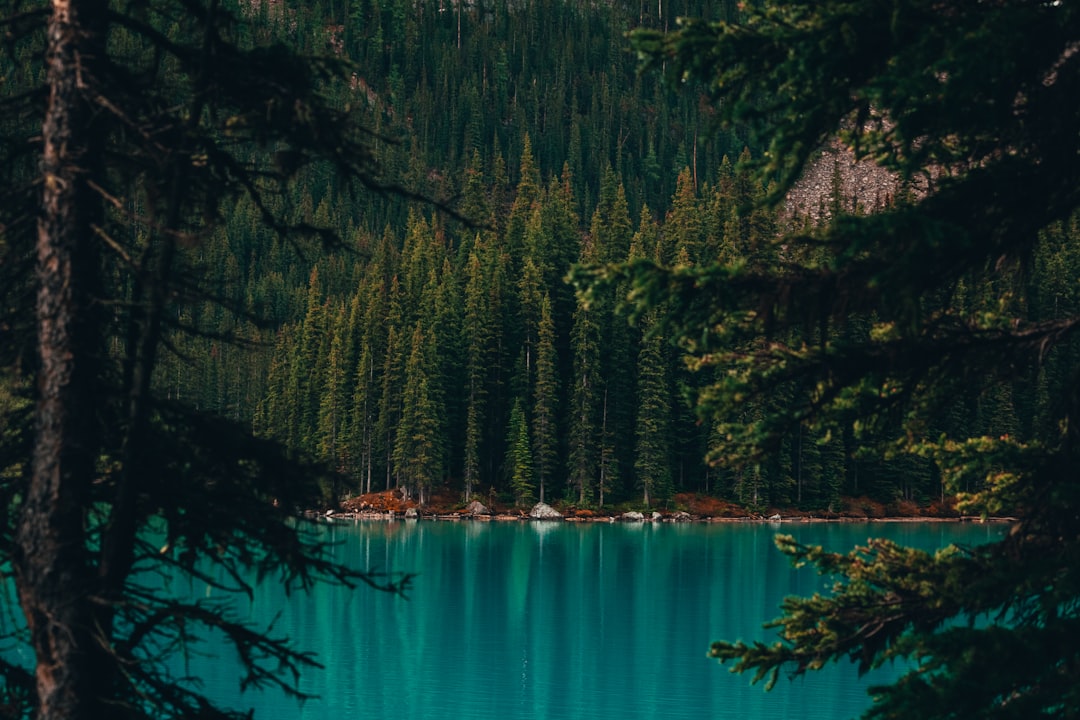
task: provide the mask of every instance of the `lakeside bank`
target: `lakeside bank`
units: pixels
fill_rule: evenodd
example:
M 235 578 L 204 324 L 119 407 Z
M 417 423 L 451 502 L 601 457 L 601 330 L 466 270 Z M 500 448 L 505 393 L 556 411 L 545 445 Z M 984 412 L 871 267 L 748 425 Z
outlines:
M 1018 521 L 1015 517 L 986 517 L 959 514 L 955 509 L 955 503 L 934 503 L 927 506 L 904 503 L 895 508 L 864 498 L 842 498 L 840 510 L 834 512 L 771 508 L 763 512 L 755 512 L 732 503 L 707 496 L 685 494 L 676 496 L 669 508 L 638 510 L 597 510 L 560 503 L 550 504 L 538 503 L 528 509 L 502 506 L 494 501 L 490 507 L 477 500 L 465 504 L 444 493 L 423 506 L 391 490 L 348 498 L 337 508 L 306 512 L 306 516 L 332 522 L 369 520 L 378 521 L 413 520 L 500 522 L 643 523 L 864 523 L 872 522 L 901 523 L 925 522 L 934 523 L 1010 523 Z

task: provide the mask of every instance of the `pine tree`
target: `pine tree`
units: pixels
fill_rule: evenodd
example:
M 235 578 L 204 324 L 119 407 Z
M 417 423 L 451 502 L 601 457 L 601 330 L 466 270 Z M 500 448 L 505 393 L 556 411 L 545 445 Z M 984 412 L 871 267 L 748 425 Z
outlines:
M 419 321 L 414 328 L 410 344 L 411 349 L 405 368 L 400 420 L 395 436 L 392 459 L 401 484 L 407 496 L 417 495 L 421 506 L 427 501 L 434 486 L 442 477 L 441 429 L 439 425 L 439 410 L 432 384 L 429 350 Z
M 517 335 L 522 338 L 520 348 L 519 376 L 513 384 L 514 392 L 527 397 L 532 395 L 535 378 L 536 355 L 543 295 L 541 289 L 541 272 L 530 255 L 524 261 L 517 289 L 517 311 L 519 331 Z
M 369 494 L 372 490 L 372 478 L 374 473 L 375 411 L 377 407 L 375 366 L 376 365 L 371 341 L 366 338 L 362 341 L 360 355 L 356 367 L 356 375 L 352 400 L 349 438 L 350 454 L 354 458 L 356 474 L 363 492 Z
M 526 229 L 534 210 L 534 205 L 540 202 L 542 189 L 540 173 L 533 155 L 530 135 L 525 133 L 519 168 L 520 179 L 516 187 L 516 194 L 507 221 L 505 233 L 506 247 L 516 265 L 524 253 Z
M 298 226 L 270 197 L 289 194 L 293 168 L 324 162 L 363 186 L 380 184 L 360 128 L 328 99 L 327 89 L 343 75 L 344 63 L 302 56 L 282 43 L 253 46 L 234 5 L 165 1 L 135 6 L 92 0 L 57 0 L 51 3 L 7 4 L 4 9 L 2 159 L 0 312 L 20 314 L 20 335 L 0 344 L 27 349 L 36 343 L 34 420 L 15 444 L 33 450 L 23 478 L 0 477 L 4 525 L 1 563 L 13 576 L 36 668 L 0 663 L 12 715 L 57 720 L 110 717 L 222 717 L 231 714 L 167 671 L 160 653 L 182 646 L 194 635 L 217 634 L 235 646 L 246 667 L 246 681 L 296 692 L 295 677 L 312 659 L 208 604 L 186 602 L 136 579 L 168 571 L 232 577 L 244 591 L 249 572 L 278 577 L 292 588 L 320 578 L 378 584 L 378 578 L 337 565 L 291 513 L 291 507 L 318 505 L 320 470 L 292 462 L 277 444 L 253 438 L 244 424 L 183 400 L 168 400 L 156 378 L 163 354 L 178 346 L 219 353 L 201 379 L 221 399 L 228 384 L 219 343 L 232 323 L 206 302 L 236 312 L 245 293 L 233 292 L 239 264 L 207 243 L 244 196 L 260 209 L 261 222 L 301 243 L 315 228 Z M 10 282 L 10 271 L 37 254 L 37 271 Z M 172 344 L 174 330 L 202 332 L 200 340 Z M 209 271 L 201 261 L 202 252 L 220 263 Z M 230 410 L 228 402 L 211 401 L 220 414 Z
M 295 406 L 291 409 L 292 415 L 290 439 L 294 447 L 306 453 L 316 454 L 317 450 L 318 419 L 322 378 L 319 372 L 321 362 L 327 357 L 327 353 L 321 353 L 320 348 L 328 336 L 327 325 L 329 317 L 316 266 L 310 275 L 307 299 L 307 311 L 301 325 L 297 341 L 293 347 L 294 357 L 290 365 L 292 376 L 290 380 Z
M 558 451 L 557 417 L 558 405 L 558 381 L 554 331 L 550 296 L 546 293 L 542 299 L 536 358 L 536 380 L 534 385 L 532 419 L 533 454 L 540 502 L 545 502 L 546 489 L 556 474 Z
M 1008 302 L 967 302 L 956 292 L 1012 286 L 1021 274 L 1015 261 L 1039 253 L 1053 225 L 1080 212 L 1076 89 L 1080 82 L 1073 41 L 1080 32 L 1080 9 L 1071 5 L 1010 2 L 977 7 L 902 2 L 886 5 L 794 1 L 744 7 L 741 22 L 685 21 L 675 34 L 638 33 L 636 46 L 675 78 L 706 83 L 722 121 L 752 120 L 770 143 L 752 178 L 776 182 L 756 206 L 780 202 L 821 147 L 839 143 L 905 178 L 932 177 L 933 183 L 870 215 L 848 212 L 809 234 L 798 228 L 781 238 L 788 262 L 781 269 L 761 263 L 661 272 L 642 263 L 608 271 L 608 277 L 634 279 L 639 311 L 663 298 L 679 311 L 665 323 L 710 367 L 724 366 L 723 382 L 711 382 L 704 409 L 716 417 L 726 441 L 717 458 L 745 473 L 777 459 L 794 430 L 848 429 L 879 466 L 926 475 L 931 460 L 968 513 L 1023 512 L 1015 528 L 1000 540 L 973 548 L 948 548 L 933 555 L 878 539 L 843 555 L 778 536 L 778 546 L 798 564 L 811 564 L 837 579 L 832 595 L 785 600 L 776 643 L 715 642 L 712 655 L 773 684 L 781 672 L 795 677 L 846 657 L 866 670 L 903 657 L 911 667 L 893 684 L 873 689 L 875 702 L 864 717 L 1076 717 L 1080 664 L 1076 648 L 1060 640 L 1077 632 L 1076 509 L 1078 374 L 1072 372 L 1052 413 L 1058 424 L 1035 438 L 931 435 L 927 430 L 947 415 L 963 384 L 1004 388 L 1018 378 L 1017 368 L 1037 367 L 1073 341 L 1080 319 L 1034 317 Z M 829 333 L 830 325 L 852 319 L 865 325 L 860 333 Z M 776 407 L 761 402 L 781 386 L 791 390 L 790 401 Z M 739 416 L 753 402 L 757 414 Z
M 394 460 L 394 456 L 402 410 L 402 390 L 404 382 L 406 354 L 408 348 L 402 335 L 402 319 L 400 307 L 400 289 L 395 275 L 390 288 L 385 323 L 387 331 L 376 432 L 383 455 L 386 491 L 399 485 L 401 476 Z
M 510 417 L 507 441 L 508 450 L 505 465 L 505 471 L 509 478 L 510 486 L 514 494 L 516 507 L 529 507 L 535 499 L 534 492 L 533 463 L 532 452 L 530 447 L 528 427 L 521 401 L 517 399 L 514 404 Z
M 599 330 L 593 315 L 585 301 L 580 301 L 575 315 L 572 337 L 574 360 L 570 401 L 568 477 L 568 492 L 581 506 L 593 501 L 599 462 L 598 451 L 599 431 L 598 409 L 602 391 L 599 373 L 600 365 Z
M 657 332 L 655 315 L 648 315 L 641 324 L 644 336 L 639 353 L 637 367 L 638 383 L 634 462 L 634 470 L 638 486 L 643 494 L 643 503 L 648 507 L 655 501 L 669 498 L 673 490 L 671 470 L 669 442 L 670 434 L 668 418 L 670 395 L 666 374 L 666 362 L 663 337 Z
M 492 451 L 491 428 L 502 390 L 501 385 L 502 360 L 501 285 L 503 258 L 491 237 L 478 236 L 465 270 L 464 316 L 462 326 L 462 343 L 465 355 L 465 432 L 463 454 L 463 478 L 467 501 L 483 475 L 489 482 L 494 480 L 494 469 L 489 461 Z
M 478 149 L 473 149 L 469 166 L 465 171 L 465 181 L 462 193 L 463 197 L 459 210 L 464 217 L 477 224 L 482 223 L 493 224 L 492 210 L 488 201 L 481 155 Z
M 440 446 L 443 452 L 443 467 L 448 471 L 461 467 L 461 450 L 464 445 L 464 432 L 466 425 L 466 400 L 459 392 L 462 380 L 465 375 L 467 362 L 464 355 L 464 331 L 462 326 L 464 313 L 464 298 L 460 279 L 454 271 L 450 256 L 445 256 L 439 274 L 433 275 L 434 289 L 433 309 L 431 314 L 433 333 L 430 361 L 435 368 L 437 392 L 436 399 L 440 412 L 441 441 Z
M 345 433 L 343 427 L 347 417 L 346 404 L 348 396 L 345 387 L 345 380 L 347 371 L 345 357 L 345 334 L 340 321 L 333 325 L 325 372 L 321 389 L 317 432 L 318 442 L 318 457 L 340 472 L 345 470 L 345 459 L 347 455 L 347 444 L 344 438 Z M 340 318 L 347 318 L 342 307 L 337 315 Z M 337 494 L 335 490 L 333 501 L 337 502 Z
M 685 168 L 678 174 L 676 191 L 671 203 L 671 208 L 664 223 L 665 235 L 671 249 L 683 248 L 688 264 L 696 264 L 702 257 L 702 248 L 703 214 L 689 168 Z
M 602 505 L 606 493 L 619 487 L 621 478 L 629 478 L 632 465 L 633 379 L 632 375 L 634 338 L 624 318 L 618 316 L 615 300 L 616 289 L 595 293 L 589 302 L 600 336 L 599 343 L 604 349 L 596 376 L 604 383 L 598 397 L 599 411 L 598 499 Z M 632 231 L 624 188 L 610 167 L 605 170 L 598 205 L 593 214 L 590 231 L 590 256 L 600 260 L 609 261 L 625 258 L 630 246 Z

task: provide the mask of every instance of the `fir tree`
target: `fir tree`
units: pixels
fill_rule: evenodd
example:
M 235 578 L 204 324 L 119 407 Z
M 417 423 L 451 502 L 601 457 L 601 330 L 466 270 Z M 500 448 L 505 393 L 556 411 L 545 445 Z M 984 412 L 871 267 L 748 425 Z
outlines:
M 402 390 L 404 382 L 406 345 L 402 335 L 402 320 L 400 306 L 400 289 L 395 275 L 389 293 L 387 314 L 384 319 L 387 329 L 385 350 L 381 381 L 378 418 L 376 429 L 383 455 L 385 474 L 385 490 L 398 486 L 401 477 L 395 466 L 394 456 L 402 411 Z
M 57 0 L 51 3 L 7 4 L 4 10 L 2 159 L 0 307 L 23 316 L 20 334 L 2 341 L 5 362 L 36 344 L 34 416 L 15 445 L 31 451 L 24 475 L 0 474 L 2 563 L 13 577 L 36 669 L 0 662 L 10 714 L 45 719 L 227 717 L 234 715 L 167 670 L 160 653 L 184 646 L 193 635 L 217 634 L 235 647 L 244 664 L 244 683 L 299 694 L 295 674 L 312 659 L 211 605 L 184 601 L 139 579 L 169 570 L 200 578 L 221 573 L 250 593 L 245 577 L 274 575 L 291 588 L 320 579 L 380 584 L 377 577 L 339 565 L 291 514 L 291 508 L 321 503 L 316 482 L 324 472 L 292 462 L 275 443 L 253 438 L 244 424 L 207 412 L 202 406 L 167 398 L 154 378 L 175 331 L 196 331 L 214 342 L 187 344 L 213 352 L 229 322 L 205 302 L 236 312 L 242 293 L 222 285 L 238 279 L 238 265 L 205 244 L 245 195 L 258 210 L 261 222 L 302 244 L 303 235 L 322 234 L 310 224 L 298 224 L 270 198 L 288 194 L 297 168 L 324 161 L 359 185 L 382 186 L 363 132 L 328 96 L 329 85 L 343 78 L 343 62 L 302 56 L 281 42 L 254 46 L 235 5 L 165 0 L 135 6 L 95 0 Z M 201 378 L 220 397 L 227 382 L 219 362 Z M 11 282 L 10 271 L 37 254 L 37 270 Z M 216 276 L 199 264 L 202 250 L 221 264 Z M 201 324 L 184 328 L 178 317 Z
M 318 456 L 337 470 L 344 471 L 347 452 L 343 427 L 347 418 L 346 405 L 348 396 L 345 389 L 346 365 L 344 345 L 345 337 L 340 322 L 334 324 L 333 335 L 328 353 L 325 375 L 321 387 L 317 433 L 318 439 Z M 332 501 L 337 502 L 336 489 Z M 339 318 L 348 317 L 341 311 Z
M 505 471 L 509 478 L 510 486 L 514 494 L 516 507 L 526 507 L 531 505 L 535 499 L 534 490 L 533 461 L 529 438 L 528 426 L 520 398 L 514 404 L 510 417 L 507 441 L 508 450 L 505 465 Z
M 588 504 L 593 500 L 599 462 L 598 451 L 598 410 L 602 391 L 599 374 L 600 362 L 599 334 L 594 315 L 584 301 L 580 301 L 575 315 L 572 338 L 574 354 L 574 361 L 569 411 L 571 415 L 569 425 L 568 492 L 580 505 Z
M 428 347 L 419 321 L 413 331 L 410 344 L 411 350 L 405 368 L 400 422 L 396 432 L 392 458 L 398 476 L 407 496 L 417 494 L 420 504 L 424 504 L 430 496 L 431 490 L 442 475 L 441 429 L 439 425 L 439 409 L 432 382 Z
M 491 299 L 489 269 L 483 266 L 475 248 L 466 267 L 466 284 L 464 300 L 463 335 L 463 345 L 465 353 L 465 430 L 463 454 L 463 479 L 465 500 L 470 501 L 474 489 L 480 481 L 488 391 L 488 383 L 491 364 L 495 357 L 495 326 L 490 307 Z
M 558 387 L 557 362 L 550 296 L 546 293 L 542 300 L 538 338 L 532 421 L 533 451 L 540 502 L 545 502 L 546 488 L 555 476 L 558 454 L 558 439 L 556 418 L 558 407 Z
M 634 461 L 635 477 L 645 505 L 650 506 L 654 501 L 668 499 L 673 491 L 670 461 L 669 441 L 670 435 L 668 415 L 669 411 L 670 393 L 667 380 L 663 338 L 655 329 L 655 316 L 647 316 L 641 325 L 644 335 L 639 353 L 637 367 L 638 383 Z
M 933 555 L 878 539 L 843 555 L 778 536 L 777 543 L 798 564 L 809 563 L 838 579 L 831 596 L 786 599 L 777 643 L 717 642 L 712 655 L 773 684 L 781 672 L 797 676 L 846 657 L 866 670 L 902 657 L 913 664 L 896 683 L 874 689 L 875 703 L 865 717 L 957 718 L 1076 717 L 1080 663 L 1075 646 L 1060 641 L 1077 631 L 1076 511 L 1077 374 L 1072 371 L 1052 412 L 1058 424 L 1037 437 L 929 435 L 928 429 L 955 401 L 954 389 L 966 383 L 989 389 L 1016 381 L 1018 368 L 1041 364 L 1071 343 L 1080 322 L 1074 315 L 1050 319 L 1029 316 L 1009 303 L 960 303 L 955 289 L 1000 287 L 1017 281 L 1015 260 L 1039 253 L 1050 229 L 1080 212 L 1076 89 L 1080 84 L 1074 41 L 1080 32 L 1080 9 L 1069 4 L 1005 2 L 991 6 L 910 2 L 883 5 L 795 1 L 745 7 L 741 23 L 687 21 L 672 35 L 641 32 L 635 44 L 676 79 L 704 81 L 722 119 L 754 121 L 771 147 L 755 166 L 776 183 L 758 205 L 781 201 L 817 150 L 835 141 L 905 177 L 934 177 L 934 184 L 872 215 L 840 215 L 816 233 L 791 232 L 781 240 L 794 261 L 782 268 L 735 264 L 663 273 L 641 262 L 610 272 L 635 281 L 639 311 L 665 297 L 675 312 L 665 324 L 709 365 L 725 367 L 723 381 L 710 384 L 704 410 L 719 420 L 723 441 L 716 458 L 746 472 L 775 460 L 794 429 L 850 427 L 868 455 L 887 460 L 933 461 L 967 512 L 1023 511 L 1017 526 L 1001 540 L 974 548 L 949 548 Z M 866 321 L 865 332 L 847 336 L 828 331 L 830 324 L 849 318 Z M 759 403 L 779 386 L 791 388 L 791 400 L 779 407 Z M 759 414 L 739 417 L 740 409 L 756 400 Z M 816 343 L 802 341 L 807 327 L 818 328 Z M 825 258 L 801 249 L 826 249 Z M 750 343 L 767 332 L 769 343 Z

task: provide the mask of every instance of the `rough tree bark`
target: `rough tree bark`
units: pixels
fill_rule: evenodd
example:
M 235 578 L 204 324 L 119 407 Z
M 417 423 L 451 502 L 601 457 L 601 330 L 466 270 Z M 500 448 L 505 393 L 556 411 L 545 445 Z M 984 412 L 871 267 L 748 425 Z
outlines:
M 364 186 L 384 189 L 372 156 L 350 118 L 322 95 L 322 77 L 344 74 L 345 64 L 301 55 L 282 45 L 249 47 L 230 40 L 237 16 L 216 0 L 157 0 L 128 7 L 105 0 L 50 0 L 49 8 L 25 14 L 34 21 L 49 15 L 42 49 L 39 24 L 26 37 L 44 52 L 46 102 L 39 136 L 38 194 L 31 203 L 20 196 L 18 212 L 37 214 L 37 236 L 19 235 L 21 253 L 37 243 L 36 302 L 33 311 L 39 353 L 31 462 L 13 493 L 13 542 L 0 544 L 0 564 L 6 564 L 9 544 L 13 575 L 36 661 L 31 694 L 25 671 L 0 659 L 0 689 L 17 674 L 23 705 L 41 720 L 97 720 L 101 718 L 235 718 L 157 663 L 163 647 L 182 647 L 195 631 L 218 634 L 236 647 L 245 665 L 244 686 L 278 688 L 301 698 L 296 674 L 316 664 L 309 655 L 234 618 L 232 613 L 141 586 L 132 577 L 133 563 L 194 576 L 203 561 L 236 581 L 227 590 L 251 590 L 246 577 L 277 573 L 285 585 L 299 589 L 319 580 L 402 592 L 409 577 L 359 571 L 334 561 L 321 538 L 291 516 L 291 507 L 307 507 L 320 495 L 318 470 L 287 458 L 280 446 L 251 436 L 242 425 L 154 397 L 151 378 L 174 290 L 217 301 L 185 263 L 180 249 L 217 225 L 225 202 L 252 196 L 269 228 L 306 238 L 312 229 L 274 216 L 261 198 L 282 188 L 268 173 L 270 157 L 251 157 L 251 147 L 286 145 L 304 157 L 331 160 L 338 171 Z M 110 35 L 122 31 L 148 54 L 106 56 Z M 162 551 L 141 544 L 139 532 L 153 523 L 170 538 Z M 250 119 L 230 126 L 227 144 L 214 120 Z
M 38 661 L 35 672 L 41 720 L 102 717 L 96 698 L 95 656 L 100 650 L 94 634 L 92 597 L 94 581 L 85 535 L 85 515 L 98 452 L 95 432 L 96 332 L 94 290 L 97 264 L 92 233 L 100 219 L 101 207 L 87 181 L 99 162 L 93 139 L 95 110 L 88 89 L 95 84 L 95 66 L 104 55 L 106 2 L 102 0 L 53 0 L 47 31 L 46 68 L 49 94 L 42 135 L 41 202 L 37 239 L 37 282 L 36 321 L 40 364 L 31 473 L 16 531 L 13 566 L 19 596 Z

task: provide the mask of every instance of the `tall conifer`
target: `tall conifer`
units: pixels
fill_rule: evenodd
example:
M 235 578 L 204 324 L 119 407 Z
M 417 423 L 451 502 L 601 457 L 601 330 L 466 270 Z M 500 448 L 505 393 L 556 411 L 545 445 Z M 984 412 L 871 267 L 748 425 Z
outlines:
M 542 298 L 536 358 L 536 380 L 534 386 L 532 420 L 533 453 L 540 502 L 546 502 L 546 489 L 556 474 L 558 451 L 558 428 L 557 423 L 558 401 L 558 361 L 555 348 L 555 332 L 549 293 Z
M 516 399 L 512 409 L 507 434 L 507 452 L 505 468 L 515 500 L 515 505 L 521 507 L 530 505 L 534 499 L 533 461 L 528 426 L 521 400 Z

